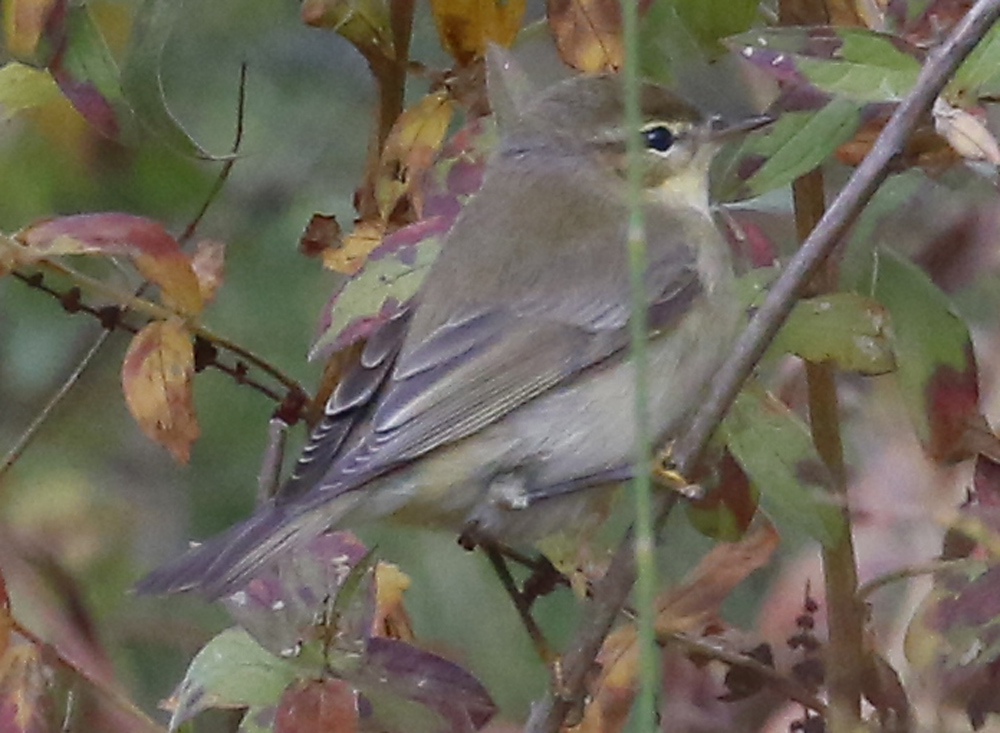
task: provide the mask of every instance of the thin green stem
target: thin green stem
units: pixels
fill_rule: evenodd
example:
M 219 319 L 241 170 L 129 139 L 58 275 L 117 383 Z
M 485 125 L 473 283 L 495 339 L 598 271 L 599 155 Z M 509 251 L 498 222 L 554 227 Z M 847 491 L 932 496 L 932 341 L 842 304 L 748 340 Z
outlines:
M 59 404 L 72 389 L 104 345 L 111 332 L 104 329 L 97 337 L 86 353 L 71 373 L 48 402 L 42 409 L 7 454 L 0 466 L 0 481 L 21 456 Z
M 960 559 L 932 561 L 926 564 L 904 567 L 874 578 L 860 586 L 857 592 L 858 603 L 864 603 L 873 594 L 879 590 L 891 584 L 901 581 L 951 570 L 973 567 L 982 562 L 971 558 L 958 558 Z
M 648 411 L 648 320 L 644 281 L 647 264 L 647 251 L 642 205 L 640 158 L 642 151 L 640 135 L 640 87 L 638 50 L 639 16 L 638 0 L 622 0 L 623 33 L 625 50 L 624 77 L 625 124 L 627 132 L 627 172 L 629 217 L 628 226 L 628 252 L 631 295 L 630 337 L 634 380 L 635 466 L 632 490 L 635 509 L 635 542 L 637 629 L 640 692 L 634 714 L 636 730 L 653 732 L 658 729 L 657 696 L 659 685 L 659 648 L 656 642 L 655 623 L 656 581 L 654 514 L 650 473 L 652 443 Z

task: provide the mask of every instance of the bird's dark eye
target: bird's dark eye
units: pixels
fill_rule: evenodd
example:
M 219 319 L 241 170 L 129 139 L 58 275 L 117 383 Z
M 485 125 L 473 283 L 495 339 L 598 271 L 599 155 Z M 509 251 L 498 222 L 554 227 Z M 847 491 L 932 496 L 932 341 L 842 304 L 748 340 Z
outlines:
M 668 151 L 673 145 L 676 139 L 675 135 L 667 125 L 658 124 L 648 127 L 642 131 L 643 140 L 645 145 L 648 149 L 663 153 Z

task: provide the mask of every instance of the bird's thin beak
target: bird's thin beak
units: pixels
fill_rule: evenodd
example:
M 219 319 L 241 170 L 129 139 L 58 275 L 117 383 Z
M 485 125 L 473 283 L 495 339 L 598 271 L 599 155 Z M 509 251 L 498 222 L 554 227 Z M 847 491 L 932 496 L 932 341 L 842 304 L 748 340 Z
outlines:
M 725 123 L 719 118 L 713 119 L 709 136 L 711 140 L 720 143 L 735 137 L 764 127 L 774 122 L 776 118 L 769 115 L 758 115 L 729 123 Z

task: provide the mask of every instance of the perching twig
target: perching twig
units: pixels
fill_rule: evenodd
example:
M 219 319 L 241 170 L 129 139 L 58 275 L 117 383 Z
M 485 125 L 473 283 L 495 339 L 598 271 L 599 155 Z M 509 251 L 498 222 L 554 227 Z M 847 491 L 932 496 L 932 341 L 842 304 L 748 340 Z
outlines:
M 941 46 L 930 53 L 913 89 L 899 105 L 872 148 L 793 259 L 788 264 L 710 385 L 708 396 L 697 413 L 688 432 L 677 441 L 672 454 L 681 475 L 693 475 L 710 438 L 744 382 L 791 311 L 800 290 L 817 266 L 830 254 L 888 174 L 889 166 L 918 122 L 927 111 L 954 72 L 1000 15 L 1000 0 L 978 0 Z M 635 578 L 630 535 L 620 545 L 606 575 L 597 585 L 594 599 L 586 605 L 576 638 L 563 660 L 563 690 L 557 695 L 550 692 L 535 705 L 525 733 L 557 732 L 569 712 L 582 697 L 585 678 L 608 631 L 627 598 Z M 677 499 L 669 496 L 666 500 L 671 506 Z

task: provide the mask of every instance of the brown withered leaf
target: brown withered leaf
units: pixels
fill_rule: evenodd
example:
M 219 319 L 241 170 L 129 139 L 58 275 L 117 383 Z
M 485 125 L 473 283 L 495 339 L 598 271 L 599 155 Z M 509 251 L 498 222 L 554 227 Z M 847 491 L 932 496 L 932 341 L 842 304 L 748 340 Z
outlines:
M 323 255 L 329 249 L 335 247 L 341 242 L 342 231 L 340 225 L 335 216 L 315 213 L 310 219 L 299 241 L 299 251 L 307 257 L 314 257 Z
M 212 301 L 223 280 L 225 264 L 225 243 L 214 240 L 202 240 L 197 243 L 195 252 L 191 260 L 191 266 L 197 278 L 203 302 L 207 303 Z
M 375 185 L 375 194 L 381 216 L 387 222 L 391 220 L 394 212 L 403 197 L 409 195 L 418 219 L 422 208 L 420 195 L 415 186 L 425 171 L 429 169 L 442 144 L 454 111 L 454 105 L 447 92 L 442 90 L 427 95 L 400 115 L 389 134 L 382 152 L 378 176 Z
M 329 248 L 322 252 L 323 267 L 348 275 L 354 275 L 360 270 L 366 261 L 368 256 L 382 241 L 386 232 L 386 224 L 381 221 L 358 221 L 352 232 L 344 237 L 339 247 Z
M 517 35 L 525 9 L 526 0 L 431 0 L 431 7 L 441 43 L 460 65 L 467 65 L 484 55 L 488 44 L 492 42 L 508 48 Z
M 707 623 L 714 620 L 725 597 L 752 572 L 765 564 L 778 546 L 779 536 L 772 525 L 763 522 L 739 542 L 717 544 L 680 586 L 662 594 L 657 603 L 656 633 L 659 638 L 682 632 L 699 633 Z M 591 732 L 620 729 L 629 712 L 636 688 L 639 654 L 635 626 L 629 625 L 616 630 L 607 638 L 598 658 L 601 671 L 578 731 Z
M 560 57 L 570 66 L 586 73 L 594 73 L 619 70 L 623 64 L 624 52 L 622 39 L 620 6 L 616 0 L 546 0 L 547 15 Z
M 959 156 L 943 137 L 929 125 L 920 125 L 909 137 L 901 154 L 893 164 L 893 170 L 905 170 L 911 167 L 919 166 L 932 176 L 938 175 L 959 160 Z M 858 166 L 871 149 L 889 119 L 890 109 L 887 107 L 868 119 L 856 133 L 852 139 L 839 146 L 835 152 L 839 161 L 850 166 Z
M 6 733 L 46 733 L 53 728 L 49 709 L 51 702 L 49 691 L 49 679 L 52 673 L 43 662 L 41 652 L 34 644 L 22 643 L 8 648 L 0 658 L 0 729 Z
M 122 385 L 128 408 L 144 433 L 153 440 L 165 446 L 179 462 L 186 463 L 190 454 L 190 447 L 200 433 L 193 406 L 192 379 L 194 372 L 194 354 L 191 336 L 179 318 L 166 321 L 155 321 L 148 324 L 135 335 L 125 356 L 122 367 Z
M 35 61 L 39 48 L 39 43 L 47 25 L 56 13 L 65 11 L 60 0 L 8 0 L 4 4 L 3 20 L 4 42 L 6 52 L 12 57 L 20 60 Z
M 934 103 L 932 112 L 936 130 L 963 159 L 970 160 L 983 160 L 1000 167 L 1000 146 L 982 119 L 971 111 L 953 106 L 940 97 Z
M 356 691 L 345 681 L 334 679 L 306 680 L 295 683 L 284 691 L 279 702 L 273 729 L 277 733 L 290 733 L 302 731 L 338 731 L 344 733 L 351 733 L 358 730 L 358 703 Z
M 714 617 L 723 601 L 733 589 L 754 571 L 765 565 L 779 544 L 779 535 L 771 523 L 763 522 L 737 542 L 716 544 L 681 585 L 665 594 L 658 605 L 658 613 L 656 627 L 658 635 L 697 630 L 706 622 Z
M 198 314 L 204 306 L 198 279 L 186 254 L 182 251 L 178 242 L 160 223 L 143 217 L 114 212 L 103 212 L 62 217 L 40 221 L 27 227 L 16 234 L 15 238 L 38 256 L 84 255 L 129 256 L 140 274 L 158 286 L 164 303 L 185 314 Z

